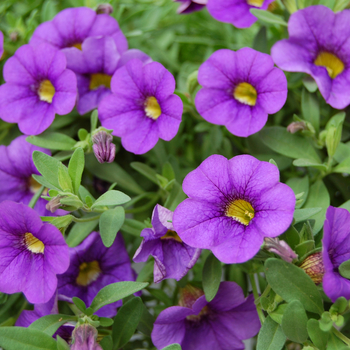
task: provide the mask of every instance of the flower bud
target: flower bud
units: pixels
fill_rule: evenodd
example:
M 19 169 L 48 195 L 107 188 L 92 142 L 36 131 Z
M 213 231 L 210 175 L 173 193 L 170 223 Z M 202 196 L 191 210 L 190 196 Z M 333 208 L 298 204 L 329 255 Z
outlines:
M 292 122 L 292 123 L 288 125 L 287 130 L 288 132 L 293 134 L 297 132 L 298 131 L 302 130 L 306 130 L 307 128 L 305 122 L 301 121 L 297 122 Z
M 99 163 L 103 163 L 106 162 L 110 163 L 114 161 L 116 150 L 116 146 L 112 143 L 113 137 L 112 135 L 103 130 L 99 130 L 92 138 L 93 144 L 93 150 L 96 157 Z
M 280 256 L 284 260 L 290 263 L 294 260 L 292 259 L 297 259 L 298 255 L 293 251 L 285 241 L 281 241 L 277 238 L 274 238 L 266 237 L 264 241 L 264 249 L 265 249 L 270 252 L 274 253 Z
M 97 336 L 98 332 L 97 332 L 96 328 L 91 325 L 86 323 L 79 326 L 73 331 L 73 345 L 71 346 L 71 350 L 103 350 L 99 344 L 96 341 Z
M 325 270 L 323 261 L 322 252 L 318 252 L 310 255 L 306 258 L 300 266 L 311 278 L 314 282 L 317 285 L 321 283 L 324 275 L 325 274 Z
M 104 14 L 111 15 L 109 14 L 113 13 L 113 7 L 109 4 L 101 4 L 97 7 L 96 12 L 98 14 Z
M 53 198 L 46 204 L 46 209 L 53 213 L 61 206 L 60 199 L 63 197 L 61 196 L 57 196 Z

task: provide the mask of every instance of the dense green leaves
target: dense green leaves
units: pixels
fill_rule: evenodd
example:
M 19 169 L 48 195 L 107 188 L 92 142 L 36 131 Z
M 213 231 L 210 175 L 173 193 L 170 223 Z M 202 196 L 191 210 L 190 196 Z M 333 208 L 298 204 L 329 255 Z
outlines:
M 204 265 L 202 274 L 203 288 L 205 293 L 206 299 L 209 302 L 214 298 L 219 288 L 221 279 L 222 272 L 221 263 L 212 253 L 207 258 Z
M 274 321 L 273 321 L 271 317 L 267 317 L 265 321 L 262 326 L 258 336 L 257 346 L 257 350 L 281 350 L 284 345 L 286 340 L 286 336 L 284 334 L 280 325 Z

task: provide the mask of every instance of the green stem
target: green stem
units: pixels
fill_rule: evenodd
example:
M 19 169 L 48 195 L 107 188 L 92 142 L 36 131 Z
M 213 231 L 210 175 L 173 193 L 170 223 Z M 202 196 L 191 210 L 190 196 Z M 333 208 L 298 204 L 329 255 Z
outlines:
M 349 346 L 350 346 L 350 339 L 348 338 L 334 327 L 333 326 L 332 330 L 335 335 L 341 340 Z
M 75 222 L 81 222 L 79 223 L 85 222 L 89 222 L 94 221 L 100 218 L 101 215 L 96 215 L 96 216 L 81 218 L 74 217 L 73 220 Z
M 256 300 L 258 300 L 259 296 L 256 283 L 255 281 L 254 274 L 249 274 L 249 278 L 252 286 L 254 298 Z M 265 317 L 261 308 L 260 304 L 259 302 L 256 306 L 259 317 L 262 326 L 263 322 L 264 324 L 265 318 Z
M 41 186 L 39 190 L 34 194 L 28 205 L 29 207 L 33 209 L 41 195 L 44 190 L 45 187 L 43 186 Z

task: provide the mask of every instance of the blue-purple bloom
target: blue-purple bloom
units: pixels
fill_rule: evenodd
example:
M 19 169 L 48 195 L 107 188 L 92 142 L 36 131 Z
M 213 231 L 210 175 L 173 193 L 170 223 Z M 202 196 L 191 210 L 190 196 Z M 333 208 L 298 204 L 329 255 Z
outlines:
M 25 45 L 19 48 L 13 57 L 9 58 L 5 64 L 3 73 L 6 83 L 0 87 L 0 118 L 7 122 L 14 123 L 18 123 L 19 128 L 24 134 L 31 135 L 35 135 L 39 134 L 48 128 L 54 120 L 56 114 L 62 115 L 67 114 L 74 108 L 77 93 L 76 78 L 74 73 L 66 68 L 66 60 L 63 53 L 48 45 L 43 44 L 34 48 L 29 45 Z
M 292 14 L 289 20 L 288 25 L 289 39 L 285 39 L 278 42 L 272 47 L 271 52 L 272 57 L 276 64 L 282 69 L 286 71 L 297 72 L 303 72 L 311 75 L 315 80 L 322 95 L 328 104 L 337 109 L 342 109 L 350 104 L 350 95 L 348 91 L 350 87 L 350 48 L 348 38 L 350 34 L 350 10 L 346 10 L 336 13 L 327 7 L 320 5 L 307 7 Z
M 251 27 L 250 26 L 257 21 L 256 17 L 250 13 L 250 9 L 254 9 L 255 8 L 263 10 L 267 9 L 269 4 L 275 0 L 208 0 L 207 7 L 208 11 L 216 20 L 227 23 L 230 23 L 236 27 L 241 28 Z
M 192 268 L 198 259 L 201 252 L 200 249 L 193 248 L 184 243 L 179 237 L 174 230 L 172 222 L 173 216 L 173 212 L 157 204 L 153 210 L 152 219 L 152 224 L 153 228 L 146 228 L 142 230 L 141 235 L 144 239 L 135 254 L 133 260 L 136 262 L 145 262 L 151 254 L 154 258 L 154 282 L 158 283 L 164 279 L 171 278 L 179 280 L 186 275 L 188 271 Z
M 214 299 L 208 303 L 205 298 L 202 291 L 191 286 L 186 287 L 182 292 L 182 296 L 179 301 L 179 306 L 174 306 L 166 309 L 160 313 L 155 322 L 151 336 L 153 342 L 157 349 L 161 349 L 166 346 L 175 343 L 181 344 L 182 350 L 237 350 L 245 348 L 242 340 L 250 338 L 257 334 L 260 328 L 260 323 L 254 302 L 253 294 L 245 299 L 242 289 L 235 282 L 221 282 L 219 289 Z
M 280 69 L 276 68 L 270 56 L 248 48 L 243 48 L 235 52 L 227 49 L 219 50 L 213 53 L 208 60 L 200 66 L 198 76 L 198 83 L 204 87 L 197 94 L 195 100 L 196 108 L 203 118 L 212 124 L 224 125 L 232 134 L 242 137 L 246 137 L 261 130 L 266 123 L 269 115 L 275 113 L 283 107 L 287 97 L 287 81 L 285 75 Z
M 239 155 L 229 160 L 220 155 L 212 155 L 201 163 L 199 167 L 188 174 L 183 183 L 183 190 L 189 197 L 178 206 L 174 213 L 173 224 L 176 232 L 184 242 L 193 247 L 210 249 L 218 259 L 225 263 L 240 263 L 251 259 L 259 250 L 265 237 L 275 237 L 281 234 L 288 228 L 292 221 L 296 199 L 292 189 L 286 185 L 279 182 L 279 172 L 276 166 L 267 162 L 260 161 L 249 155 Z
M 69 254 L 68 247 L 60 231 L 54 226 L 48 223 L 43 223 L 37 213 L 32 209 L 21 203 L 17 203 L 9 201 L 3 201 L 0 205 L 0 291 L 9 294 L 23 292 L 30 303 L 45 303 L 50 300 L 57 288 L 57 279 L 56 274 L 61 274 L 65 272 L 69 265 Z
M 96 295 L 102 288 L 112 283 L 123 281 L 131 281 L 135 280 L 134 271 L 132 270 L 130 261 L 122 236 L 119 232 L 114 242 L 110 248 L 105 247 L 98 232 L 92 232 L 79 246 L 69 249 L 70 257 L 70 265 L 68 269 L 64 274 L 59 276 L 58 287 L 59 299 L 67 300 L 67 298 L 78 297 L 84 301 L 89 306 Z M 96 314 L 104 317 L 111 317 L 115 316 L 117 307 L 121 306 L 122 302 L 120 301 L 102 307 Z
M 169 142 L 176 134 L 180 125 L 183 107 L 180 97 L 173 94 L 175 89 L 175 80 L 171 73 L 164 68 L 159 62 L 152 62 L 144 65 L 142 61 L 138 59 L 132 59 L 125 65 L 116 71 L 111 80 L 111 89 L 113 93 L 101 102 L 98 109 L 100 121 L 103 127 L 113 130 L 113 135 L 121 137 L 121 141 L 124 148 L 128 151 L 137 154 L 144 154 L 155 146 L 159 138 Z
M 174 1 L 182 3 L 181 4 L 177 10 L 178 13 L 183 14 L 187 14 L 192 12 L 201 10 L 204 6 L 205 7 L 208 1 L 209 0 L 174 0 Z

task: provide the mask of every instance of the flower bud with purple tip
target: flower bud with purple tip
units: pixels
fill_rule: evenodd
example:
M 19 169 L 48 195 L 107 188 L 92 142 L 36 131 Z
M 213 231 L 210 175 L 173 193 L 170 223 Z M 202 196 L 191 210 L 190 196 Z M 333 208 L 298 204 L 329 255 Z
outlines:
M 93 146 L 93 150 L 96 157 L 99 163 L 103 163 L 106 162 L 110 163 L 114 161 L 115 157 L 116 150 L 116 146 L 112 143 L 113 139 L 113 136 L 109 133 L 104 130 L 100 130 L 92 136 Z
M 71 350 L 102 350 L 101 346 L 96 342 L 98 332 L 97 332 L 96 328 L 91 325 L 87 323 L 79 326 L 73 331 L 73 340 L 74 342 L 71 348 Z
M 109 14 L 113 13 L 113 9 L 112 5 L 108 4 L 101 4 L 97 7 L 96 12 L 98 14 L 104 14 L 111 15 Z

